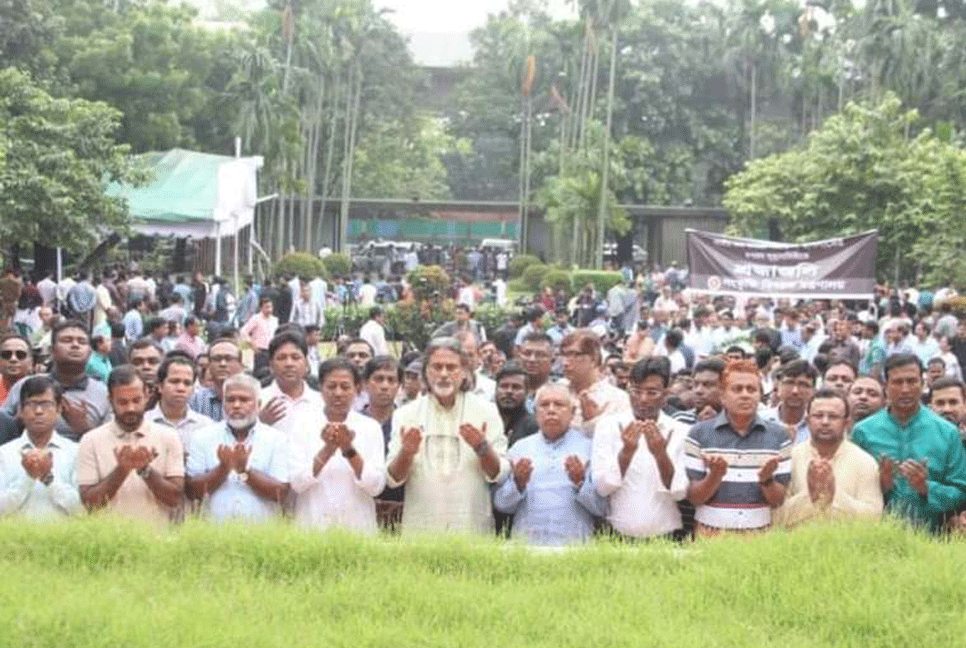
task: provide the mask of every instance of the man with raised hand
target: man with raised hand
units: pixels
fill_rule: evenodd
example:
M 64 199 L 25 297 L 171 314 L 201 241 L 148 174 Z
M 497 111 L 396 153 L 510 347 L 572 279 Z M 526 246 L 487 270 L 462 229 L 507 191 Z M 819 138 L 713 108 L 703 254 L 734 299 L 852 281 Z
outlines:
M 512 537 L 520 537 L 533 544 L 560 545 L 587 541 L 592 536 L 595 516 L 606 515 L 606 500 L 595 492 L 590 469 L 591 441 L 571 424 L 576 407 L 573 397 L 565 385 L 548 383 L 537 392 L 536 415 L 540 432 L 520 440 L 509 452 L 513 472 L 494 493 L 494 506 L 503 513 L 513 515 Z
M 787 433 L 781 426 L 758 417 L 757 412 L 762 392 L 760 375 L 755 361 L 733 361 L 727 365 L 722 376 L 722 412 L 714 419 L 696 424 L 691 430 L 685 444 L 687 473 L 690 483 L 687 499 L 695 505 L 696 535 L 708 537 L 727 531 L 764 530 L 772 524 L 772 510 L 782 504 L 790 477 L 791 462 L 790 457 L 791 441 Z
M 628 394 L 612 385 L 602 373 L 602 354 L 600 341 L 597 335 L 588 329 L 577 329 L 565 337 L 561 343 L 561 354 L 563 361 L 563 370 L 571 391 L 578 403 L 573 424 L 581 429 L 589 437 L 593 437 L 596 424 L 602 416 L 630 412 L 631 408 Z
M 858 423 L 853 430 L 853 441 L 879 461 L 881 487 L 888 510 L 918 525 L 938 531 L 946 513 L 953 511 L 966 500 L 966 455 L 956 426 L 921 404 L 923 382 L 921 361 L 913 354 L 898 354 L 887 357 L 884 368 L 888 406 Z
M 689 427 L 673 419 L 662 411 L 670 381 L 670 367 L 666 358 L 653 357 L 638 361 L 631 369 L 629 393 L 633 412 L 604 418 L 599 424 L 593 440 L 593 474 L 597 492 L 609 499 L 610 511 L 607 519 L 616 533 L 629 538 L 666 536 L 682 528 L 682 518 L 677 502 L 687 496 L 688 480 L 684 467 L 684 443 Z
M 430 342 L 425 354 L 423 373 L 429 392 L 398 409 L 393 414 L 392 433 L 387 461 L 387 485 L 394 488 L 406 484 L 402 524 L 403 533 L 436 532 L 493 534 L 494 524 L 489 485 L 502 482 L 510 470 L 506 457 L 507 442 L 501 418 L 494 404 L 470 393 L 468 376 L 469 362 L 460 344 L 452 338 L 437 338 Z
M 61 395 L 59 385 L 47 376 L 33 376 L 25 381 L 20 393 L 19 416 L 25 429 L 22 435 L 0 447 L 0 515 L 47 521 L 64 519 L 85 512 L 80 500 L 74 473 L 77 444 L 55 432 Z
M 81 440 L 76 463 L 76 476 L 82 502 L 91 511 L 103 509 L 114 514 L 155 524 L 163 524 L 168 521 L 172 510 L 181 504 L 184 490 L 184 462 L 183 449 L 177 431 L 144 420 L 146 397 L 144 385 L 135 369 L 129 365 L 122 365 L 112 370 L 107 384 L 114 420 L 87 433 Z
M 258 421 L 259 383 L 251 376 L 240 374 L 228 378 L 224 384 L 224 403 L 225 421 L 197 431 L 188 450 L 186 467 L 189 498 L 201 500 L 203 515 L 216 522 L 237 520 L 252 521 L 266 521 L 280 517 L 283 503 L 289 491 L 289 478 L 291 467 L 291 444 L 283 433 Z
M 878 467 L 873 457 L 844 437 L 849 424 L 849 410 L 847 400 L 837 391 L 826 388 L 818 391 L 808 405 L 807 418 L 811 436 L 807 442 L 799 444 L 792 449 L 792 477 L 784 503 L 777 513 L 779 523 L 789 527 L 818 519 L 876 519 L 881 515 L 883 504 Z
M 62 320 L 52 330 L 52 350 L 53 362 L 49 376 L 59 384 L 63 394 L 57 428 L 60 434 L 75 441 L 91 429 L 105 422 L 109 417 L 108 395 L 104 383 L 86 376 L 86 367 L 91 351 L 89 335 L 81 322 L 74 320 Z M 27 378 L 23 378 L 10 389 L 4 408 L 8 414 L 15 416 L 19 402 L 19 390 Z

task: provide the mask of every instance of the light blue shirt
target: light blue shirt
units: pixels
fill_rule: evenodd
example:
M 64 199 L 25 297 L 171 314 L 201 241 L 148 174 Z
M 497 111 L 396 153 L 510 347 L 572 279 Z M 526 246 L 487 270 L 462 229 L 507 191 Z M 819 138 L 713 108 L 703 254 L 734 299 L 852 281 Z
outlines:
M 590 538 L 594 527 L 593 516 L 604 517 L 607 513 L 607 500 L 597 494 L 592 482 L 590 466 L 586 468 L 584 481 L 578 489 L 566 473 L 565 462 L 568 456 L 575 455 L 587 464 L 591 455 L 591 440 L 578 430 L 571 427 L 558 441 L 549 442 L 542 432 L 528 436 L 515 443 L 508 453 L 511 463 L 523 458 L 529 458 L 533 466 L 530 478 L 523 492 L 519 491 L 512 474 L 494 491 L 494 505 L 502 512 L 514 515 L 512 534 L 532 544 L 557 545 L 584 542 Z
M 256 522 L 268 521 L 280 517 L 281 507 L 279 503 L 262 498 L 237 474 L 232 472 L 216 490 L 205 497 L 202 506 L 205 516 L 216 523 L 240 520 Z M 290 449 L 288 440 L 281 432 L 261 423 L 256 423 L 244 442 L 251 450 L 248 467 L 285 483 L 289 483 L 290 467 Z M 217 453 L 219 445 L 235 445 L 236 439 L 224 422 L 199 429 L 193 434 L 187 455 L 186 476 L 198 477 L 215 469 L 219 464 Z
M 141 313 L 136 310 L 130 310 L 123 316 L 123 324 L 125 331 L 125 337 L 128 342 L 133 342 L 141 338 L 143 334 L 143 322 Z
M 21 436 L 0 446 L 0 516 L 18 516 L 34 520 L 47 521 L 61 520 L 85 511 L 80 499 L 74 469 L 78 444 L 56 433 L 53 434 L 45 449 L 51 452 L 53 460 L 51 472 L 54 480 L 48 486 L 28 476 L 22 465 L 22 452 L 36 448 L 25 431 Z

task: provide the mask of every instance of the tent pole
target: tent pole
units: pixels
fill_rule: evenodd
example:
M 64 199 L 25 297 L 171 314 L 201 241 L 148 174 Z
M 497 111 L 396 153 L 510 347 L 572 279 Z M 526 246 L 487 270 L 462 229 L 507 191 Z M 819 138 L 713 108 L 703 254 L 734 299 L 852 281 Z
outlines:
M 234 290 L 236 297 L 239 293 L 239 237 L 238 218 L 235 214 L 234 221 L 233 252 L 233 268 Z
M 214 276 L 221 276 L 221 243 L 220 224 L 216 224 L 215 241 L 215 251 Z

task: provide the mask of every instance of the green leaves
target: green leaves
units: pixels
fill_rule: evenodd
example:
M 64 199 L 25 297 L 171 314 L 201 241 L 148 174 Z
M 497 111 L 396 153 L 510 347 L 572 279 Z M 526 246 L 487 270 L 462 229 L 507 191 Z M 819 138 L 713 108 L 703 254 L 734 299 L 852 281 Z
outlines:
M 113 136 L 119 125 L 120 113 L 102 103 L 93 103 L 80 99 L 55 99 L 33 82 L 27 74 L 14 68 L 0 70 L 0 147 L 4 151 L 0 163 L 0 239 L 7 241 L 42 241 L 49 246 L 57 246 L 79 251 L 87 249 L 106 232 L 125 229 L 127 221 L 126 206 L 118 199 L 104 195 L 106 184 L 117 181 L 136 182 L 144 177 L 132 164 L 129 146 L 116 144 Z
M 960 261 L 966 252 L 966 236 L 960 223 L 966 206 L 966 152 L 925 130 L 911 139 L 907 135 L 918 119 L 916 111 L 904 110 L 894 95 L 877 104 L 849 104 L 840 114 L 829 118 L 821 129 L 813 133 L 806 146 L 778 155 L 754 161 L 727 182 L 728 192 L 724 202 L 732 216 L 732 229 L 745 235 L 762 236 L 775 224 L 785 240 L 812 240 L 876 229 L 880 232 L 878 272 L 883 278 L 925 276 L 928 281 L 966 280 L 966 263 Z

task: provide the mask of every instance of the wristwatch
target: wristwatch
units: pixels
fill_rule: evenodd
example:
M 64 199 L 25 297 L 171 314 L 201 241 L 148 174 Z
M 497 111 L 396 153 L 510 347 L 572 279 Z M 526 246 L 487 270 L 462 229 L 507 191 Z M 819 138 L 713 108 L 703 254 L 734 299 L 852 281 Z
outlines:
M 245 470 L 245 471 L 238 473 L 239 478 L 243 483 L 247 483 L 249 480 L 249 474 L 248 470 Z
M 350 460 L 358 454 L 354 447 L 350 446 L 347 450 L 340 451 L 345 459 Z
M 474 448 L 475 453 L 481 458 L 486 456 L 489 450 L 490 446 L 487 440 L 484 440 Z
M 142 468 L 137 470 L 138 476 L 145 480 L 148 478 L 151 472 L 151 468 L 150 463 Z
M 45 486 L 49 486 L 53 482 L 54 478 L 52 473 L 48 473 L 41 477 L 39 481 Z

